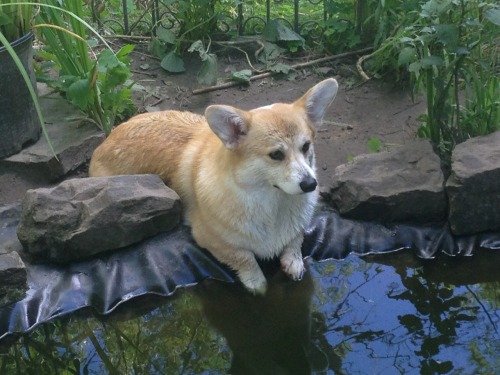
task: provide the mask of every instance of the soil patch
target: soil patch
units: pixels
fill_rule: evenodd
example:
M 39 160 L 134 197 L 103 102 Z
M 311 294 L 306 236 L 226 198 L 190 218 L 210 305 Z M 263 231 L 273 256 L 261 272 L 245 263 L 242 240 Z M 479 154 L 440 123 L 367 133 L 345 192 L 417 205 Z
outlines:
M 333 76 L 339 81 L 340 86 L 338 95 L 324 117 L 325 123 L 318 131 L 316 145 L 318 172 L 320 185 L 327 186 L 331 185 L 331 176 L 335 167 L 348 161 L 350 157 L 369 152 L 367 144 L 371 137 L 376 137 L 385 148 L 394 147 L 402 147 L 416 138 L 416 131 L 418 127 L 417 116 L 425 111 L 425 103 L 420 99 L 413 103 L 410 93 L 393 84 L 378 80 L 374 80 L 352 86 L 356 79 L 356 75 L 351 67 L 354 60 L 334 61 L 324 64 L 322 71 L 328 74 L 320 74 L 315 67 L 305 70 L 298 71 L 293 80 L 282 79 L 274 77 L 252 82 L 249 86 L 234 87 L 197 95 L 192 95 L 192 90 L 200 87 L 196 81 L 196 73 L 199 68 L 199 60 L 190 60 L 186 62 L 187 73 L 170 75 L 160 67 L 159 61 L 136 51 L 133 55 L 132 72 L 141 89 L 134 92 L 134 99 L 140 112 L 155 110 L 185 110 L 202 114 L 207 106 L 213 104 L 223 104 L 230 105 L 246 110 L 278 102 L 291 102 L 303 95 L 307 90 L 322 79 Z M 35 167 L 31 173 L 18 173 L 14 170 L 9 170 L 0 175 L 0 205 L 21 199 L 27 189 L 53 185 L 37 172 Z M 246 61 L 240 57 L 224 56 L 219 59 L 220 77 L 228 77 L 231 72 L 248 68 Z M 84 168 L 71 173 L 63 178 L 86 176 L 87 170 Z

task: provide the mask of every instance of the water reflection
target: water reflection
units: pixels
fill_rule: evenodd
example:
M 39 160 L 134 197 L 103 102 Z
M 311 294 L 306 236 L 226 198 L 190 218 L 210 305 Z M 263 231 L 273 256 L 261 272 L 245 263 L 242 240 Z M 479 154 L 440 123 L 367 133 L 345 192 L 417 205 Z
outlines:
M 416 259 L 410 251 L 366 258 L 352 256 L 344 261 L 310 262 L 306 278 L 300 284 L 289 281 L 279 271 L 272 269 L 268 272 L 270 281 L 269 293 L 263 298 L 250 297 L 240 286 L 211 281 L 179 292 L 172 298 L 149 297 L 131 301 L 107 318 L 97 317 L 90 310 L 47 324 L 11 343 L 0 343 L 0 374 L 54 374 L 65 373 L 88 374 L 267 374 L 397 374 L 401 373 L 430 374 L 491 374 L 500 372 L 500 335 L 498 331 L 500 322 L 500 252 L 478 252 L 473 258 L 457 259 L 448 258 L 426 261 Z
M 202 287 L 197 289 L 197 295 L 202 303 L 204 313 L 213 327 L 225 337 L 233 354 L 230 369 L 232 374 L 310 374 L 312 370 L 321 370 L 327 367 L 326 356 L 311 342 L 311 300 L 313 292 L 313 281 L 309 271 L 300 283 L 290 281 L 280 272 L 276 272 L 270 280 L 267 294 L 263 297 L 254 297 L 244 292 L 241 286 L 207 281 Z

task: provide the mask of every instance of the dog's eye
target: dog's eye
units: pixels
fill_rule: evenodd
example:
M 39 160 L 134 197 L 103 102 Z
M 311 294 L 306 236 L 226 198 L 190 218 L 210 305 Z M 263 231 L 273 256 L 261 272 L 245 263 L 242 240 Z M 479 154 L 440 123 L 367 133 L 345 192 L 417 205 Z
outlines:
M 308 152 L 310 147 L 310 142 L 306 142 L 302 147 L 302 151 L 304 154 Z
M 276 150 L 269 153 L 269 157 L 274 160 L 279 161 L 280 161 L 284 160 L 285 156 L 284 152 L 281 150 Z

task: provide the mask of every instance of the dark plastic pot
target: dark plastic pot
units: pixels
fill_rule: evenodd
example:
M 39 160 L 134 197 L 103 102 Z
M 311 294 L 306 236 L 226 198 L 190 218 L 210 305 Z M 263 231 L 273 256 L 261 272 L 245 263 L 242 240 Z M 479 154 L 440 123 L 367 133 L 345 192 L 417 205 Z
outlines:
M 0 158 L 4 158 L 18 152 L 26 145 L 37 141 L 40 137 L 41 131 L 41 127 L 32 98 L 19 70 L 3 45 L 0 49 Z M 32 44 L 33 34 L 30 32 L 21 38 L 11 43 L 12 46 L 23 64 L 31 79 L 32 84 L 36 89 L 36 82 L 33 68 L 32 51 Z

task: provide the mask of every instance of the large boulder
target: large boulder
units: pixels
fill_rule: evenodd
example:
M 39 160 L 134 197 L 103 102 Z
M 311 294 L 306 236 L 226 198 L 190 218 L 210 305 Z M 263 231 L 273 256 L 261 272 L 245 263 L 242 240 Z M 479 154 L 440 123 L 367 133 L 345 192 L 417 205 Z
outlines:
M 452 171 L 446 185 L 449 201 L 449 221 L 452 232 L 457 235 L 465 235 L 487 231 L 500 231 L 500 131 L 487 136 L 473 138 L 456 146 L 452 155 Z
M 123 176 L 100 177 L 68 180 L 53 188 L 44 188 L 28 191 L 23 202 L 23 210 L 17 231 L 18 237 L 27 253 L 34 259 L 50 260 L 56 262 L 64 262 L 88 257 L 101 252 L 127 246 L 159 233 L 170 230 L 179 223 L 181 212 L 180 200 L 177 194 L 166 186 L 157 175 L 129 175 Z
M 441 169 L 439 157 L 435 154 L 430 143 L 426 140 L 419 140 L 413 143 L 385 152 L 357 156 L 350 162 L 336 168 L 333 177 L 333 184 L 330 190 L 330 199 L 332 204 L 342 216 L 360 220 L 377 221 L 386 223 L 397 222 L 410 222 L 419 223 L 442 222 L 446 220 L 447 205 L 444 187 L 444 176 Z

